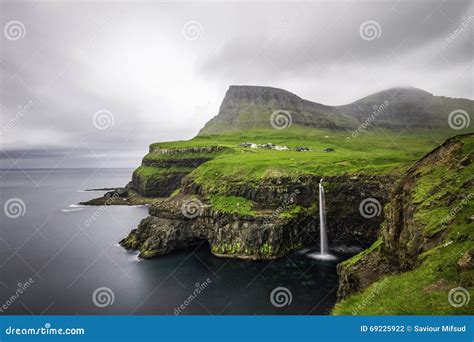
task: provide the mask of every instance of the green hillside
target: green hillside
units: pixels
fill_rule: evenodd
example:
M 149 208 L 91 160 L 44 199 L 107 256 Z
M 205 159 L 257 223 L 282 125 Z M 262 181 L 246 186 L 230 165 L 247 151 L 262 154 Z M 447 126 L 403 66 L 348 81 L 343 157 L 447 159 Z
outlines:
M 347 131 L 316 130 L 295 125 L 283 131 L 268 129 L 242 131 L 211 135 L 200 135 L 188 141 L 165 142 L 153 144 L 150 148 L 185 148 L 209 146 L 222 146 L 228 148 L 224 151 L 207 155 L 213 159 L 194 169 L 189 176 L 202 186 L 225 192 L 225 187 L 237 182 L 259 181 L 266 178 L 293 176 L 304 174 L 314 174 L 319 176 L 363 173 L 384 174 L 394 172 L 413 162 L 437 146 L 455 132 L 451 131 L 413 131 L 401 133 L 379 130 L 366 131 L 353 139 Z M 280 151 L 269 149 L 241 147 L 242 142 L 251 142 L 257 144 L 272 143 L 278 145 L 284 145 L 291 149 Z M 308 147 L 310 151 L 298 152 L 293 149 L 298 146 Z M 322 152 L 327 148 L 332 148 L 336 152 L 330 153 Z M 152 169 L 142 176 L 152 176 Z M 162 174 L 163 169 L 155 169 L 156 174 Z M 168 154 L 159 157 L 155 155 L 155 158 L 169 158 Z M 168 172 L 175 172 L 170 167 Z
M 382 269 L 389 264 L 388 272 L 360 293 L 351 295 L 336 305 L 332 313 L 340 315 L 387 315 L 407 314 L 414 315 L 439 314 L 449 315 L 458 314 L 472 314 L 474 310 L 467 300 L 461 306 L 462 290 L 457 294 L 458 298 L 448 295 L 452 289 L 464 288 L 466 292 L 474 286 L 474 271 L 473 267 L 474 245 L 474 186 L 472 156 L 474 152 L 474 135 L 456 138 L 439 153 L 434 153 L 418 163 L 409 174 L 411 187 L 404 200 L 405 212 L 413 212 L 413 218 L 408 217 L 402 222 L 386 222 L 382 227 L 381 238 L 367 251 L 345 262 L 341 266 L 349 272 L 363 272 L 366 278 L 367 269 Z M 397 224 L 403 227 L 400 233 L 390 232 L 390 224 Z M 393 240 L 400 240 L 400 246 L 392 250 L 389 243 Z M 395 259 L 395 262 L 389 263 L 389 259 Z M 474 295 L 474 291 L 470 290 L 470 296 Z M 407 241 L 407 234 L 411 235 Z
M 318 129 L 353 131 L 359 129 L 361 125 L 369 120 L 368 130 L 380 128 L 399 132 L 406 129 L 413 130 L 425 129 L 429 130 L 450 129 L 448 117 L 451 112 L 460 109 L 470 113 L 474 112 L 474 101 L 466 99 L 459 99 L 437 96 L 423 90 L 411 87 L 399 87 L 386 90 L 370 95 L 347 105 L 337 106 L 328 106 L 303 99 L 294 94 L 284 90 L 270 87 L 246 86 L 231 86 L 228 90 L 222 103 L 218 114 L 207 123 L 200 131 L 199 135 L 217 134 L 232 131 L 244 131 L 252 129 L 272 129 L 272 113 L 278 114 L 282 122 L 273 121 L 277 128 L 288 125 L 298 125 Z

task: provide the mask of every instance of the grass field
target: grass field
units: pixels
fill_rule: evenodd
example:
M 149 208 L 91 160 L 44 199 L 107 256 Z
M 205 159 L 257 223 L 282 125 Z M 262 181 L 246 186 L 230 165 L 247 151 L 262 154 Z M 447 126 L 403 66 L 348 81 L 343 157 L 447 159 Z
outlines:
M 213 146 L 224 146 L 230 148 L 222 152 L 211 155 L 214 159 L 196 168 L 191 174 L 197 183 L 207 188 L 222 187 L 226 182 L 257 181 L 272 177 L 297 176 L 303 174 L 315 174 L 320 176 L 359 173 L 382 174 L 394 172 L 415 161 L 441 143 L 448 137 L 458 132 L 452 131 L 425 131 L 396 133 L 392 131 L 379 130 L 364 132 L 353 138 L 349 131 L 334 131 L 316 130 L 303 127 L 293 126 L 285 130 L 253 130 L 196 137 L 191 140 L 159 143 L 153 144 L 151 148 L 175 148 Z M 292 150 L 288 151 L 246 148 L 238 146 L 244 141 L 258 144 L 269 143 L 288 146 Z M 293 150 L 297 146 L 309 147 L 310 151 L 298 152 Z M 327 148 L 334 148 L 334 153 L 322 152 Z M 170 158 L 168 154 L 162 158 Z

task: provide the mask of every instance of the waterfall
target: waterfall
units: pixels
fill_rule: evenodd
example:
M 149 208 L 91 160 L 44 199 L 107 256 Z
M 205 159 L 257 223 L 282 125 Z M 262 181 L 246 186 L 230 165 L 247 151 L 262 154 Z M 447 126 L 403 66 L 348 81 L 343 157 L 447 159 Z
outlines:
M 319 183 L 319 204 L 320 226 L 320 249 L 319 253 L 315 252 L 308 255 L 309 257 L 320 260 L 337 260 L 338 258 L 337 256 L 329 254 L 328 241 L 327 239 L 326 226 L 327 228 L 326 221 L 325 194 L 323 184 L 323 179 L 321 179 Z
M 320 254 L 323 255 L 327 255 L 328 253 L 328 247 L 326 229 L 326 222 L 325 201 L 325 197 L 324 188 L 322 184 L 323 180 L 324 179 L 321 179 L 319 185 L 319 203 L 320 225 Z

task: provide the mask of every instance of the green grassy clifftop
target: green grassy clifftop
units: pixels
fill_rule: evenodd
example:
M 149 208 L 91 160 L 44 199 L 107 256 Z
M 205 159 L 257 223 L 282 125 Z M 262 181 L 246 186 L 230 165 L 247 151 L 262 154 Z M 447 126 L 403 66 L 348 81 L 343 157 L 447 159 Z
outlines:
M 474 134 L 452 138 L 411 167 L 398 183 L 386 208 L 386 220 L 382 226 L 380 238 L 371 248 L 341 264 L 339 270 L 342 282 L 339 293 L 344 299 L 336 305 L 333 314 L 361 314 L 365 315 L 404 314 L 472 314 L 474 309 L 467 299 L 474 294 L 472 287 L 474 283 L 474 167 L 472 160 L 474 149 Z M 463 299 L 465 305 L 459 305 Z

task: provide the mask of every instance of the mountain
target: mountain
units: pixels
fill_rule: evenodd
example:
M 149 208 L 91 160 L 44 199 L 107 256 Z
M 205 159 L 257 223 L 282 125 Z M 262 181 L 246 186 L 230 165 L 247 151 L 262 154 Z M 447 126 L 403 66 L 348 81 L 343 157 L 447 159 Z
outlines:
M 448 120 L 449 113 L 455 110 L 461 109 L 466 111 L 471 114 L 474 109 L 474 101 L 466 99 L 458 99 L 440 96 L 436 96 L 423 90 L 411 87 L 398 87 L 379 92 L 363 98 L 347 105 L 336 107 L 337 110 L 355 119 L 361 123 L 367 120 L 370 116 L 374 116 L 376 119 L 370 122 L 373 127 L 379 127 L 391 129 L 416 128 L 426 128 L 430 129 L 443 128 L 449 129 Z
M 303 99 L 292 93 L 278 88 L 254 86 L 230 86 L 221 105 L 218 115 L 210 120 L 201 130 L 198 134 L 212 134 L 232 130 L 244 130 L 254 128 L 271 128 L 270 123 L 271 114 L 276 111 L 288 111 L 291 115 L 292 124 L 314 127 L 318 127 L 332 129 L 356 127 L 357 121 L 343 113 L 334 113 L 333 107 L 313 102 Z
M 291 120 L 291 124 L 316 128 L 335 130 L 354 130 L 368 120 L 372 128 L 402 129 L 407 128 L 449 128 L 448 121 L 448 114 L 454 110 L 461 109 L 469 113 L 474 111 L 474 101 L 466 99 L 459 99 L 437 96 L 423 90 L 411 87 L 401 87 L 385 90 L 368 96 L 346 105 L 338 106 L 329 106 L 306 100 L 290 92 L 278 88 L 255 86 L 234 86 L 229 88 L 221 105 L 218 115 L 213 118 L 200 130 L 199 135 L 204 135 L 257 128 L 271 128 L 271 122 L 272 112 L 281 113 Z

